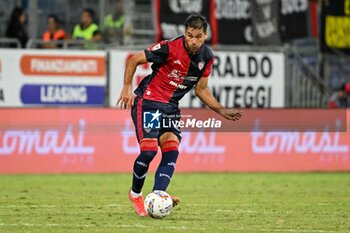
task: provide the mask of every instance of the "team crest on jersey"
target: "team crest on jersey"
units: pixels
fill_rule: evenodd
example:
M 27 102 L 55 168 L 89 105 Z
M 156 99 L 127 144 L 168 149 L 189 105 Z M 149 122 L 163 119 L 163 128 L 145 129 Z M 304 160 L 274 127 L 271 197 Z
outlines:
M 203 63 L 202 61 L 198 63 L 198 66 L 199 70 L 202 70 L 204 66 L 204 61 Z

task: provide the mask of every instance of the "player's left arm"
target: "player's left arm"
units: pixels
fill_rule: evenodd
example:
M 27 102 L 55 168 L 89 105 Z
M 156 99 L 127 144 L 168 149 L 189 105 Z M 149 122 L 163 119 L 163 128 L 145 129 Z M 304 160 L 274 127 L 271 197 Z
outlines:
M 225 118 L 229 120 L 233 120 L 234 121 L 239 120 L 242 115 L 242 111 L 241 110 L 233 109 L 229 109 L 222 106 L 215 98 L 209 90 L 208 85 L 208 78 L 206 77 L 202 77 L 197 84 L 195 90 L 196 95 L 200 98 L 201 101 L 205 104 L 211 109 L 219 114 Z

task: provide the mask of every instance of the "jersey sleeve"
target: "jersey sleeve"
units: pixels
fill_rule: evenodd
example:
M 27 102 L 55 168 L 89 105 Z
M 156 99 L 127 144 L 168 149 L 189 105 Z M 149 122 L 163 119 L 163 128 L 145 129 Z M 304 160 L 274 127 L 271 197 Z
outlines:
M 204 72 L 203 73 L 202 77 L 208 77 L 211 73 L 213 63 L 214 59 L 213 55 L 207 64 Z
M 148 48 L 144 50 L 146 57 L 147 61 L 150 62 L 157 63 L 161 63 L 165 62 L 167 58 L 169 53 L 169 49 L 167 41 L 163 41 L 159 43 Z

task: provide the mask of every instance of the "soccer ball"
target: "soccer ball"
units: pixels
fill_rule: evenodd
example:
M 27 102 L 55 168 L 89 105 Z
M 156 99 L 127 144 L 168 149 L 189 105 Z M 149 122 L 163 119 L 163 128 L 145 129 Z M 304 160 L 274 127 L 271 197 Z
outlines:
M 147 195 L 145 199 L 144 206 L 145 204 L 145 210 L 147 211 L 148 215 L 152 217 L 152 218 L 156 218 L 160 219 L 163 218 L 171 213 L 173 205 L 173 201 L 170 195 L 163 191 L 156 190 Z

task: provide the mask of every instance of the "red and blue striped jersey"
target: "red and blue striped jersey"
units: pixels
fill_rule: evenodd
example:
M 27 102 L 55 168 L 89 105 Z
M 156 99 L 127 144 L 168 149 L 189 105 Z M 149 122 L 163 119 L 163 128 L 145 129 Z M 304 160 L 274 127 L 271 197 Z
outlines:
M 152 67 L 152 73 L 143 79 L 135 91 L 135 94 L 149 100 L 166 103 L 174 103 L 178 104 L 179 100 L 196 85 L 200 78 L 206 78 L 210 75 L 213 62 L 213 55 L 211 50 L 207 45 L 203 44 L 196 55 L 190 56 L 185 48 L 184 36 L 182 36 L 169 41 L 163 41 L 149 48 L 144 51 L 147 59 L 149 62 L 153 62 Z

